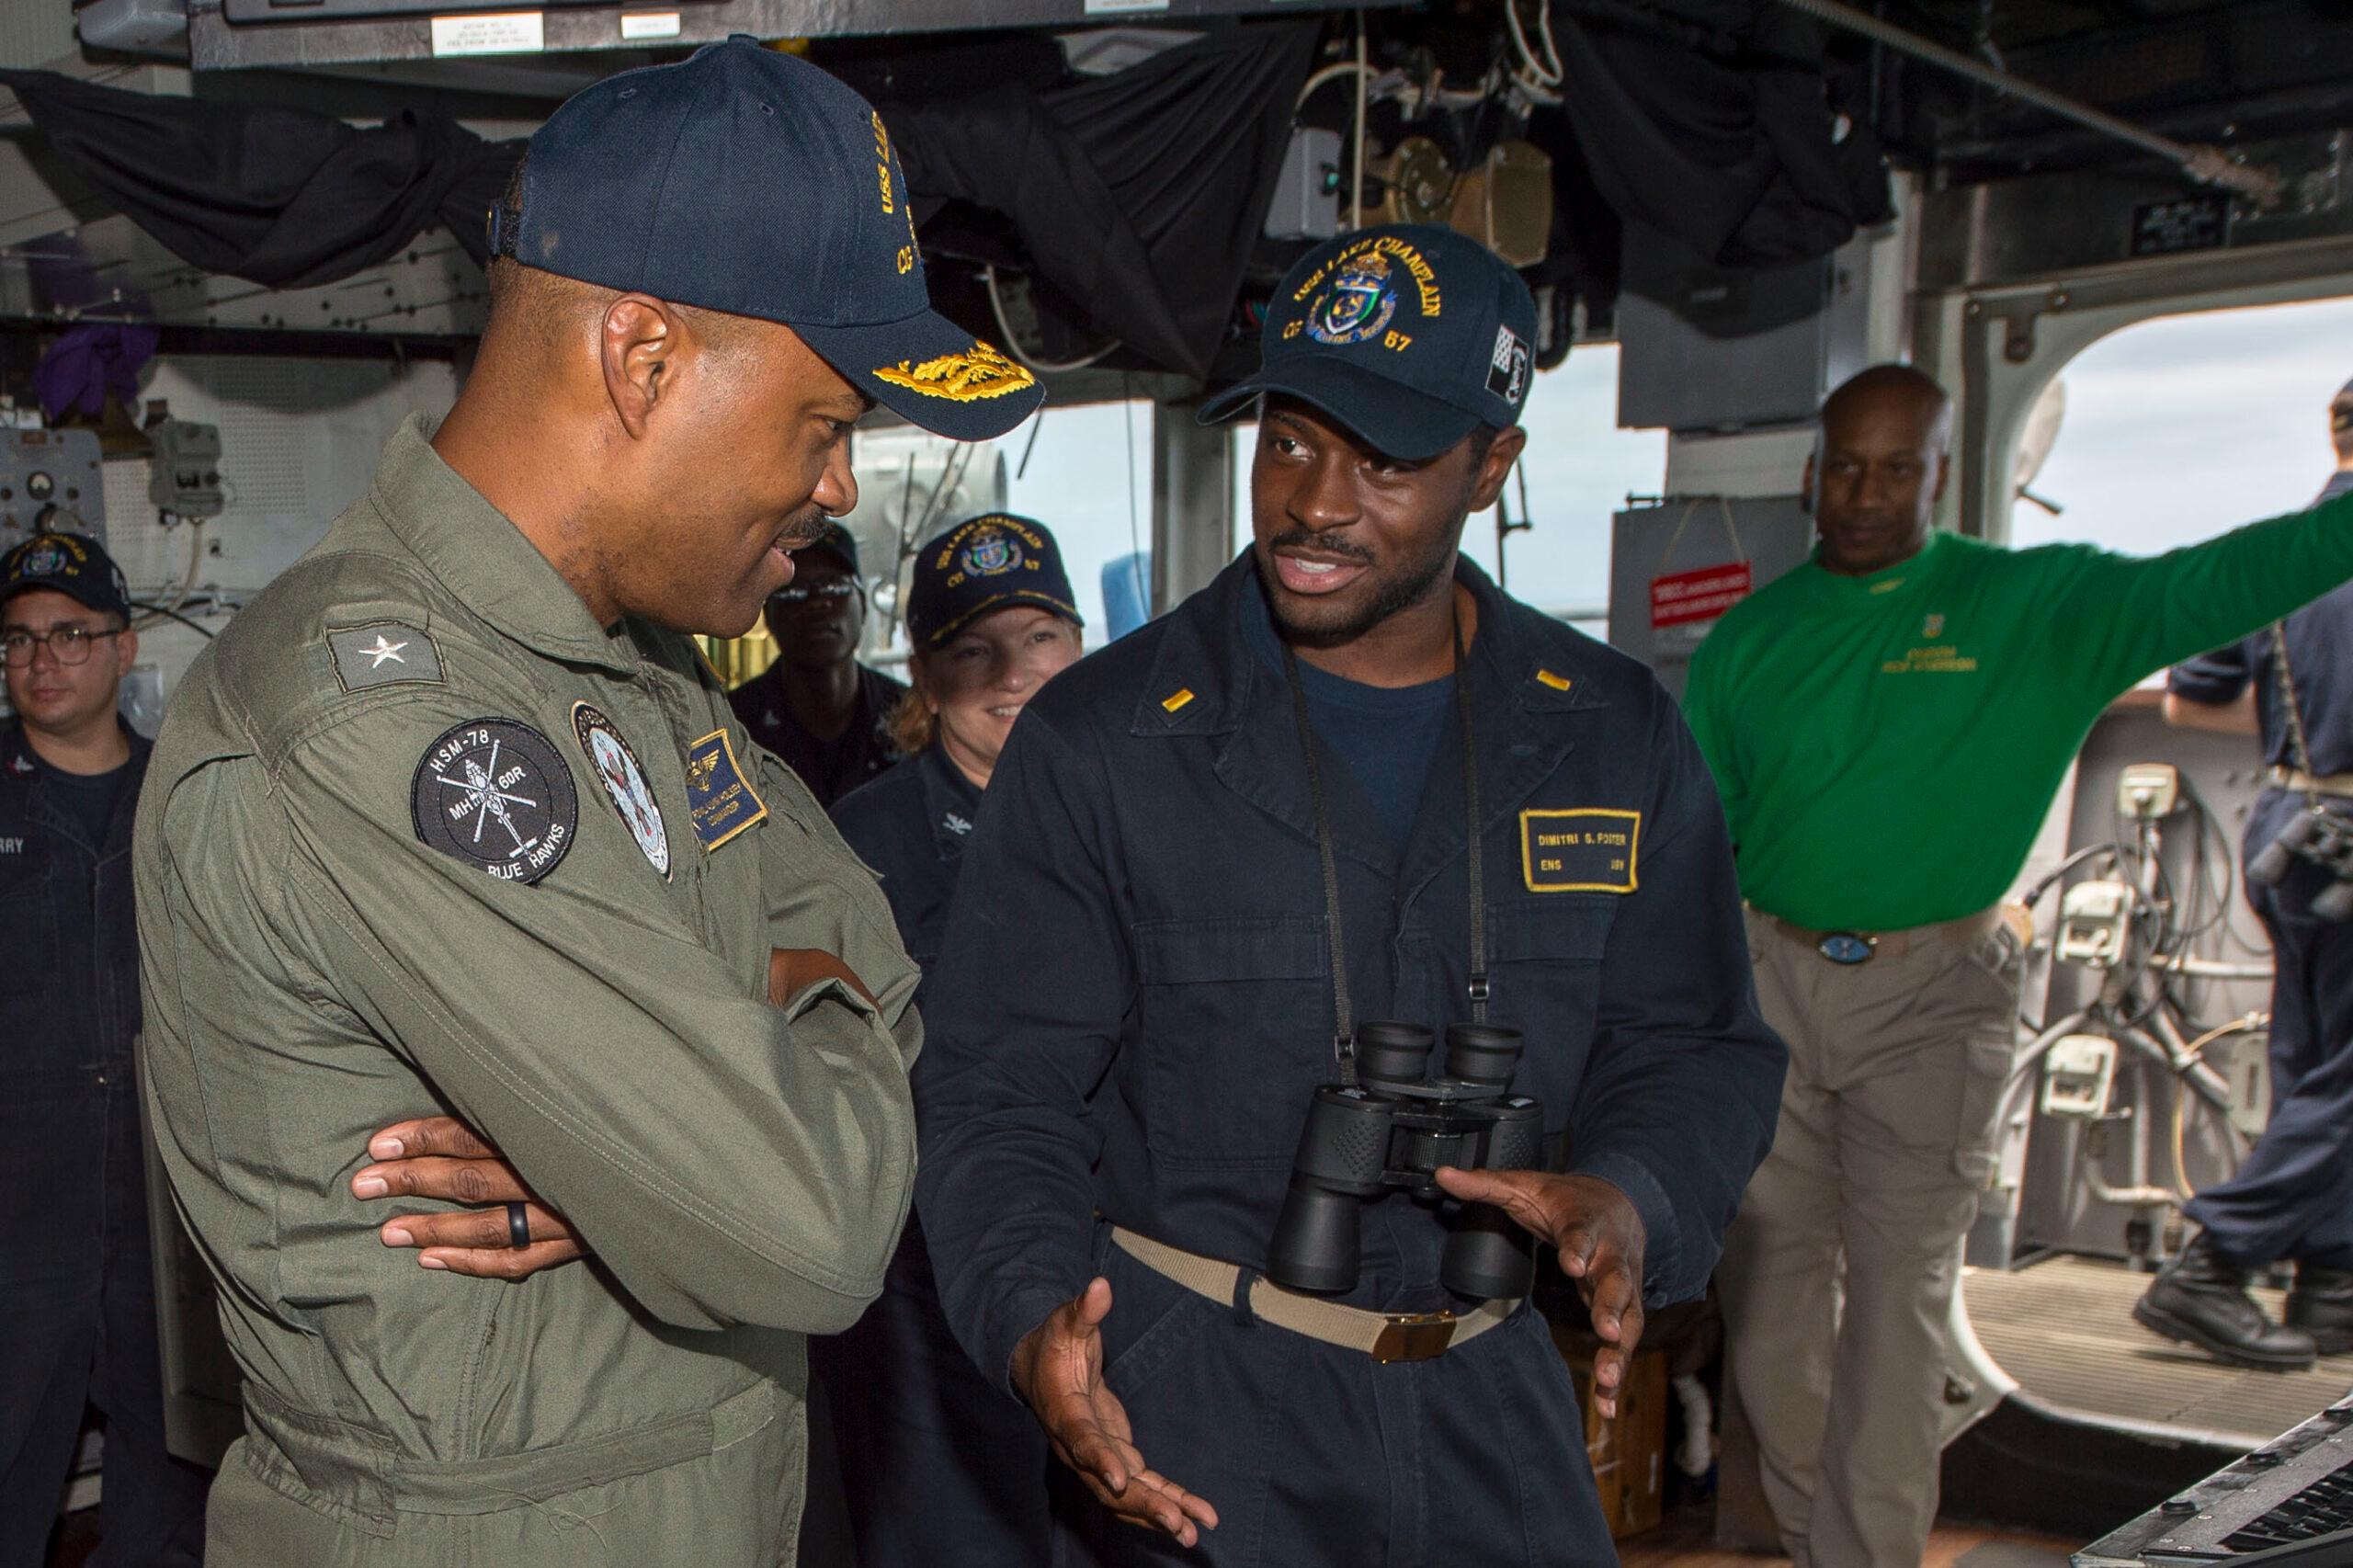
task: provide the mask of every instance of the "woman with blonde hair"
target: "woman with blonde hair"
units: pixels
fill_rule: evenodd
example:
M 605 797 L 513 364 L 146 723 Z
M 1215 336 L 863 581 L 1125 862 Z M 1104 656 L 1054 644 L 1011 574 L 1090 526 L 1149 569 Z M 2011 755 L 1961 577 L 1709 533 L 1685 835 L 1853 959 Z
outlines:
M 1044 682 L 1081 656 L 1083 627 L 1054 540 L 1040 523 L 1003 513 L 965 520 L 922 549 L 907 595 L 911 686 L 892 717 L 894 742 L 906 759 L 836 803 L 832 815 L 850 846 L 878 872 L 907 951 L 927 973 L 939 950 L 963 846 L 975 829 L 991 772 L 1022 708 Z M 977 1369 L 948 1331 L 919 1229 L 912 1213 L 881 1298 L 847 1335 L 811 1343 L 812 1368 L 824 1382 L 860 1568 L 937 1568 L 947 1562 L 1027 1564 L 1049 1561 L 1048 1453 L 1043 1432 L 1029 1411 Z

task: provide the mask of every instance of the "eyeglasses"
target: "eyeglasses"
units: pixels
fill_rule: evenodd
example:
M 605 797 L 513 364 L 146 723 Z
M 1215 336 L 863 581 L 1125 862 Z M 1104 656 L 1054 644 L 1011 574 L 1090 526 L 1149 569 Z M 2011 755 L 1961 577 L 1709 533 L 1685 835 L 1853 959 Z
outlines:
M 855 584 L 847 580 L 837 579 L 811 585 L 794 583 L 779 589 L 770 596 L 771 601 L 790 605 L 799 605 L 816 599 L 837 599 L 851 597 L 858 591 Z
M 5 653 L 5 664 L 7 668 L 25 668 L 32 663 L 37 649 L 46 646 L 58 665 L 77 665 L 89 660 L 94 642 L 120 635 L 123 628 L 96 631 L 75 626 L 62 626 L 42 634 L 16 629 L 0 634 L 0 653 Z

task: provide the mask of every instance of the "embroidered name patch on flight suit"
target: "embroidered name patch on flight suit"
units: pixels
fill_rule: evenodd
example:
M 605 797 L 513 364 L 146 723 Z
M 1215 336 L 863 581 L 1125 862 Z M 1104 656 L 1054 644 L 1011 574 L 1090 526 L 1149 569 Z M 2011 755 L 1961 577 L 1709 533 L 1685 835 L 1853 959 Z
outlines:
M 1637 890 L 1641 812 L 1601 808 L 1521 811 L 1520 815 L 1524 880 L 1529 891 L 1536 892 L 1592 892 L 1630 893 Z
M 705 851 L 712 851 L 766 818 L 767 810 L 742 774 L 727 731 L 723 729 L 696 740 L 688 751 L 686 772 L 689 790 L 689 812 L 693 833 Z

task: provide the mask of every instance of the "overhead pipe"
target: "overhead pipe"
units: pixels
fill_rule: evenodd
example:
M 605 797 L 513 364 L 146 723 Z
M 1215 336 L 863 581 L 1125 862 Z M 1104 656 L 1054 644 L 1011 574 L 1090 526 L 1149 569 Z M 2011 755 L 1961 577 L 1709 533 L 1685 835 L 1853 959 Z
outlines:
M 1946 46 L 1907 31 L 1836 0 L 1780 0 L 1783 5 L 1869 39 L 1890 49 L 2039 107 L 2050 113 L 2122 142 L 2172 163 L 2196 182 L 2235 192 L 2268 209 L 2278 204 L 2281 195 L 2277 171 L 2238 163 L 2221 148 L 2180 142 L 2054 92 Z

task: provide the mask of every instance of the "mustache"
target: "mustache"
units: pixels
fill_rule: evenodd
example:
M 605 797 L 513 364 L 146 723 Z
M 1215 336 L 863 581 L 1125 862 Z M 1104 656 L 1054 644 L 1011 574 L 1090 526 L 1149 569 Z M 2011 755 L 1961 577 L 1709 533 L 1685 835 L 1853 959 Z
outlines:
M 824 538 L 832 521 L 831 516 L 821 508 L 812 506 L 804 513 L 795 517 L 778 537 L 778 540 L 788 551 L 814 544 Z
M 1312 532 L 1302 528 L 1295 528 L 1266 542 L 1266 548 L 1269 552 L 1285 548 L 1296 547 L 1344 557 L 1363 564 L 1371 564 L 1373 557 L 1370 551 L 1350 541 Z

